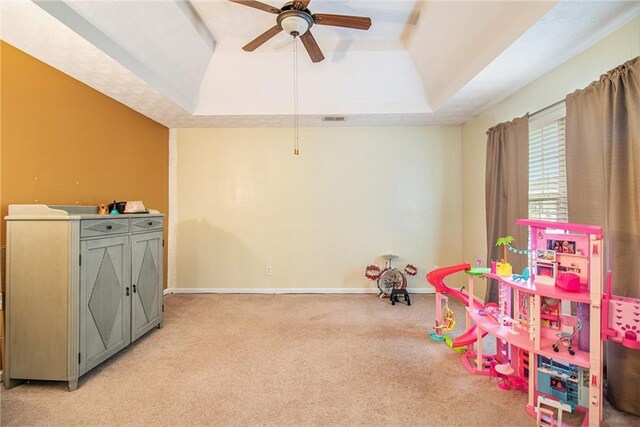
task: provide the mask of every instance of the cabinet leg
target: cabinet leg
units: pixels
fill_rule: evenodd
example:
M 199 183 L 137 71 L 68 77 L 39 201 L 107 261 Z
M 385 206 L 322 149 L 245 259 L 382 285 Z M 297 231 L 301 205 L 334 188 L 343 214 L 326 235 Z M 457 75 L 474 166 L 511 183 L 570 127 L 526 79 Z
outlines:
M 20 384 L 25 382 L 25 380 L 17 379 L 10 379 L 5 376 L 3 378 L 4 385 L 6 389 L 10 389 Z
M 158 322 L 157 328 L 160 329 L 163 327 L 164 321 L 163 319 L 159 324 Z
M 73 379 L 75 380 L 70 380 L 68 383 L 68 387 L 70 392 L 76 390 L 78 386 L 78 379 Z

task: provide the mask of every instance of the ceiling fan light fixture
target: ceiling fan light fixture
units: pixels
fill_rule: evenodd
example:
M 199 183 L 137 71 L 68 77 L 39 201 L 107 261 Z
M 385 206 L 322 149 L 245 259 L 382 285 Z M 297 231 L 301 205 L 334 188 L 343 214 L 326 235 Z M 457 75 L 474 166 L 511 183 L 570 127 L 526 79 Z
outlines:
M 306 20 L 300 17 L 296 16 L 290 16 L 282 20 L 281 25 L 285 31 L 289 34 L 293 36 L 299 36 L 303 34 L 308 30 L 309 26 Z
M 302 11 L 294 10 L 290 10 L 281 13 L 277 19 L 278 24 L 282 27 L 283 30 L 294 37 L 301 36 L 307 32 L 313 23 L 313 18 L 308 14 Z

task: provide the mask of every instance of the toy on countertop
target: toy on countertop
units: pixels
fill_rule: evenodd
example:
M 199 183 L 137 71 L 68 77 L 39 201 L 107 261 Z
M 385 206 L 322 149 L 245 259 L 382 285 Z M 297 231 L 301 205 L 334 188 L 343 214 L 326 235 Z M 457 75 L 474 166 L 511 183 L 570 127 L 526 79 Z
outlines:
M 126 204 L 126 202 L 118 202 L 114 200 L 114 202 L 108 205 L 108 209 L 110 214 L 113 215 L 123 214 Z

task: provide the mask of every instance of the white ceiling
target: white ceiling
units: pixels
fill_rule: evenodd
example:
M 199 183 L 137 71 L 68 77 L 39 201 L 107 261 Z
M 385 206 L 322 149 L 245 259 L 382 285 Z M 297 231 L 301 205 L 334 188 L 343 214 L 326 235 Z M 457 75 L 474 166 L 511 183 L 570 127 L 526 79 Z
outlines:
M 369 32 L 316 25 L 311 29 L 326 59 L 314 65 L 299 44 L 298 60 L 300 125 L 305 126 L 445 124 L 462 124 L 588 47 L 640 13 L 640 2 L 608 1 L 515 2 L 505 1 L 311 0 L 311 12 L 369 16 L 373 23 Z M 94 88 L 169 127 L 251 126 L 291 126 L 293 106 L 293 41 L 283 31 L 252 53 L 242 51 L 242 46 L 275 24 L 275 15 L 224 0 L 185 3 L 177 0 L 117 1 L 50 1 L 6 0 L 2 2 L 2 39 Z M 322 122 L 325 115 L 346 115 L 346 122 Z M 264 1 L 280 8 L 280 3 Z

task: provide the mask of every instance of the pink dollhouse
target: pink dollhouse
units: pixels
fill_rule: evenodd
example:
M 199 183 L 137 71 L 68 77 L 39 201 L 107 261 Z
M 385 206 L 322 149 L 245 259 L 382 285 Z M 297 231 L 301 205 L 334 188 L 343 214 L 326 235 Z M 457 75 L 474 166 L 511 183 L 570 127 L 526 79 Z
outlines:
M 499 288 L 499 303 L 485 306 L 477 302 L 470 305 L 468 296 L 462 299 L 467 307 L 467 332 L 464 339 L 451 340 L 453 348 L 467 348 L 461 359 L 469 372 L 497 377 L 499 387 L 506 390 L 517 389 L 528 393 L 527 411 L 538 420 L 538 424 L 561 425 L 563 412 L 584 412 L 583 426 L 599 426 L 603 416 L 603 340 L 612 340 L 630 348 L 640 349 L 640 300 L 611 295 L 611 274 L 607 275 L 606 292 L 603 285 L 603 232 L 601 227 L 536 220 L 518 220 L 516 224 L 530 227 L 529 276 L 502 276 L 485 270 L 484 277 L 497 280 Z M 471 267 L 467 263 L 432 271 L 426 277 L 439 293 L 448 293 L 442 278 L 457 271 L 469 271 Z M 497 355 L 483 355 L 481 342 L 484 337 L 496 338 Z M 475 335 L 473 340 L 468 339 L 471 334 Z

